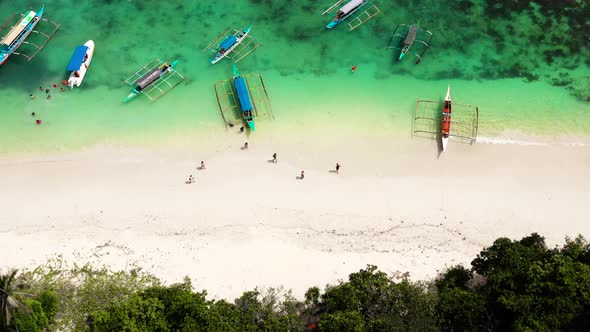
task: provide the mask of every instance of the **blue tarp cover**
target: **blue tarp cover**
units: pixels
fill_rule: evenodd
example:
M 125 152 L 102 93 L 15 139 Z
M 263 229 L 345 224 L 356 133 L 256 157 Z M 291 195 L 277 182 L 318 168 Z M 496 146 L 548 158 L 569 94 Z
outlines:
M 226 50 L 232 46 L 237 40 L 237 37 L 232 35 L 232 36 L 227 37 L 220 45 L 220 47 L 221 49 Z
M 73 54 L 67 67 L 67 71 L 68 70 L 72 71 L 79 70 L 83 61 L 88 48 L 87 46 L 81 45 L 76 48 Z
M 237 77 L 234 81 L 238 99 L 241 107 L 242 112 L 248 111 L 252 111 L 253 109 L 250 98 L 249 93 L 247 89 L 245 80 L 241 77 Z

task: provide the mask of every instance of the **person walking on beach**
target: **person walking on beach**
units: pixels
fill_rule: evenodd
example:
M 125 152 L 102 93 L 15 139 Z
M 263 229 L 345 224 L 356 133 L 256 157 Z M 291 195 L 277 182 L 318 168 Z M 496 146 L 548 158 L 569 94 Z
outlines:
M 240 132 L 244 132 L 244 126 L 241 126 L 240 128 Z
M 303 180 L 304 178 L 304 171 L 302 170 L 301 172 L 300 179 Z
M 204 161 L 201 161 L 200 171 L 201 170 L 205 170 L 205 166 Z
M 335 166 L 336 174 L 338 174 L 339 173 L 340 165 L 339 163 L 336 163 L 336 168 Z
M 273 162 L 276 163 L 277 163 L 277 154 L 275 153 L 273 153 Z
M 245 142 L 244 147 L 244 149 L 248 149 L 248 142 Z
M 192 174 L 190 175 L 189 176 L 188 183 L 192 184 L 194 182 L 194 178 Z

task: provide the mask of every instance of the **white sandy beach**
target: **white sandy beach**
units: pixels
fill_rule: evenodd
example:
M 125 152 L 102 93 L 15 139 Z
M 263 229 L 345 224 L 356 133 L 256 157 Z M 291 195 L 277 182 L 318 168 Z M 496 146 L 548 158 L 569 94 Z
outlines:
M 89 261 L 109 265 L 116 269 L 140 265 L 170 283 L 181 281 L 184 275 L 190 276 L 197 290 L 205 289 L 213 296 L 231 299 L 256 286 L 286 286 L 299 298 L 308 287 L 334 283 L 368 264 L 374 264 L 387 273 L 408 272 L 414 280 L 435 277 L 438 271 L 455 264 L 468 264 L 482 248 L 502 236 L 518 239 L 535 231 L 546 237 L 549 245 L 563 244 L 565 237 L 581 234 L 590 239 L 589 177 L 590 147 L 450 144 L 449 151 L 437 158 L 436 143 L 426 139 L 402 137 L 339 138 L 316 146 L 314 137 L 283 140 L 271 134 L 256 133 L 251 139 L 249 150 L 240 150 L 244 137 L 231 134 L 213 138 L 210 145 L 183 151 L 132 147 L 100 146 L 79 152 L 5 156 L 0 158 L 0 198 L 2 209 L 0 216 L 0 250 L 3 254 L 2 267 L 32 267 L 56 255 L 81 263 Z M 342 165 L 340 174 L 331 173 L 337 161 Z M 268 162 L 274 151 L 278 154 L 278 164 Z M 207 170 L 195 170 L 201 160 L 205 160 Z M 189 174 L 195 175 L 196 183 L 185 184 Z M 302 169 L 306 171 L 304 180 L 296 179 Z

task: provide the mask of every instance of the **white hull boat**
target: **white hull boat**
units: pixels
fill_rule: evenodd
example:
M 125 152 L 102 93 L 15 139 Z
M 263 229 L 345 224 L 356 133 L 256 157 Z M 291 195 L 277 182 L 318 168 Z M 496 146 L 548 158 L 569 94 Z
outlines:
M 83 45 L 77 47 L 68 65 L 67 70 L 72 71 L 69 78 L 67 82 L 69 87 L 72 88 L 75 86 L 80 86 L 89 68 L 89 66 L 93 56 L 95 46 L 93 41 L 89 40 Z
M 449 84 L 447 91 L 446 97 L 445 98 L 442 116 L 441 131 L 441 137 L 442 149 L 444 153 L 446 151 L 449 139 L 451 123 L 451 110 L 452 112 L 451 103 L 451 95 L 450 86 Z

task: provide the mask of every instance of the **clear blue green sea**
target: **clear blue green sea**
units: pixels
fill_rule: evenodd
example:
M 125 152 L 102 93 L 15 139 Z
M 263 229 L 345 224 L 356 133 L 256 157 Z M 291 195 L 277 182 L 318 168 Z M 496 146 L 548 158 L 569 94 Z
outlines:
M 275 116 L 272 126 L 285 128 L 285 134 L 302 134 L 310 126 L 353 128 L 360 119 L 369 124 L 358 130 L 366 132 L 387 131 L 411 135 L 416 99 L 442 100 L 448 84 L 452 85 L 454 102 L 479 106 L 479 136 L 504 137 L 510 133 L 551 136 L 588 137 L 590 133 L 590 5 L 583 1 L 558 2 L 544 1 L 505 2 L 477 0 L 434 1 L 374 0 L 382 13 L 351 32 L 344 24 L 330 30 L 324 28 L 330 17 L 321 15 L 331 1 L 237 0 L 200 1 L 105 0 L 99 1 L 46 0 L 45 17 L 61 24 L 60 29 L 32 61 L 13 55 L 0 69 L 0 152 L 46 151 L 75 149 L 105 143 L 145 143 L 165 141 L 169 137 L 196 137 L 226 130 L 217 105 L 213 84 L 232 76 L 232 62 L 226 58 L 213 66 L 206 60 L 212 55 L 201 51 L 227 27 L 242 29 L 252 23 L 251 35 L 263 45 L 237 64 L 242 73 L 260 73 L 264 78 Z M 187 78 L 184 82 L 154 103 L 141 96 L 126 105 L 123 100 L 132 89 L 122 81 L 153 58 L 181 61 L 176 69 Z M 422 27 L 434 33 L 431 46 L 418 66 L 412 59 L 396 62 L 392 51 L 385 48 L 398 23 L 413 23 L 420 19 Z M 63 92 L 50 86 L 66 78 L 65 69 L 74 49 L 90 39 L 94 40 L 96 48 L 90 69 L 81 87 Z M 42 6 L 40 1 L 1 0 L 0 20 Z M 47 100 L 39 86 L 50 87 L 52 99 Z M 51 27 L 44 21 L 38 28 L 42 31 Z M 44 120 L 42 125 L 35 125 L 36 118 Z M 352 64 L 359 67 L 353 74 L 350 69 Z M 265 131 L 264 121 L 256 131 Z

